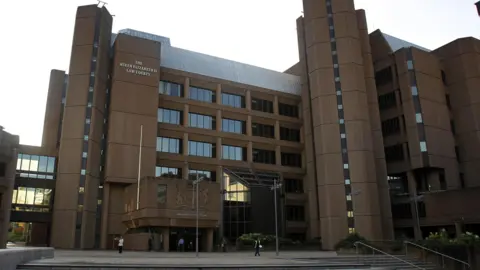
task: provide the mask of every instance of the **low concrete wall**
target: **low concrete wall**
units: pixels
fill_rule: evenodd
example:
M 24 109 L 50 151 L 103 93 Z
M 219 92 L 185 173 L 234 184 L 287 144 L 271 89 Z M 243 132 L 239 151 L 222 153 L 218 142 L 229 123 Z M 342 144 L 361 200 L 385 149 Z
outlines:
M 17 266 L 31 261 L 46 258 L 54 258 L 54 248 L 35 248 L 16 248 L 0 249 L 0 270 L 16 270 Z

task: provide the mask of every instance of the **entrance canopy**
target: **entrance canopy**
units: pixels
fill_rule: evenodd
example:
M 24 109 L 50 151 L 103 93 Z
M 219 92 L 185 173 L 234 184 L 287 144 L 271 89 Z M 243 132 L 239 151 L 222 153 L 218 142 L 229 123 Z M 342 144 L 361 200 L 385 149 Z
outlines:
M 274 182 L 276 179 L 277 183 L 281 180 L 281 176 L 278 172 L 273 172 L 257 171 L 251 168 L 240 168 L 224 167 L 223 170 L 224 174 L 226 174 L 245 185 L 248 187 L 270 187 L 274 185 Z

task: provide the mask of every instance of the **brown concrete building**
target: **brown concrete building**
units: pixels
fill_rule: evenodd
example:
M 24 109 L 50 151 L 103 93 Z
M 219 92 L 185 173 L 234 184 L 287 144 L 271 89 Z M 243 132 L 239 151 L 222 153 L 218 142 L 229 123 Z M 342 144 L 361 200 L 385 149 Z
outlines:
M 414 237 L 445 227 L 455 233 L 463 229 L 475 230 L 480 221 L 478 206 L 477 158 L 479 147 L 475 86 L 480 75 L 479 40 L 471 38 L 460 39 L 431 51 L 376 30 L 369 35 L 364 10 L 355 10 L 353 0 L 304 0 L 305 15 L 297 19 L 299 62 L 283 73 L 273 71 L 173 47 L 168 38 L 129 29 L 111 34 L 112 17 L 105 7 L 83 6 L 77 9 L 69 72 L 52 70 L 41 147 L 22 146 L 20 150 L 11 222 L 28 224 L 27 243 L 50 245 L 59 248 L 114 248 L 118 235 L 124 235 L 126 248 L 145 250 L 151 238 L 153 250 L 176 250 L 178 240 L 184 237 L 187 249 L 195 249 L 196 200 L 199 208 L 200 250 L 211 252 L 223 237 L 233 242 L 244 233 L 274 234 L 276 223 L 281 236 L 297 240 L 321 240 L 323 247 L 328 250 L 349 233 L 356 232 L 370 239 L 380 240 L 403 236 Z M 278 206 L 277 220 L 274 209 L 275 201 Z
M 10 220 L 11 196 L 15 181 L 15 171 L 16 159 L 19 143 L 19 138 L 18 136 L 7 133 L 1 125 L 0 128 L 0 249 L 6 247 L 8 237 L 7 236 Z

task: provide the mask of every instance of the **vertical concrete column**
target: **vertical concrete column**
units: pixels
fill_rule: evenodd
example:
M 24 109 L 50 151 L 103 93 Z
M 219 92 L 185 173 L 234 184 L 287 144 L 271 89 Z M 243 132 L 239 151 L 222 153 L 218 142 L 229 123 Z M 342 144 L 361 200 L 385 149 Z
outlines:
M 302 169 L 306 169 L 306 152 L 304 151 L 302 151 L 301 156 L 301 167 Z
M 206 251 L 208 252 L 212 252 L 213 250 L 213 229 L 211 228 L 209 228 L 205 231 L 207 231 L 206 236 L 207 241 L 206 246 Z
M 305 137 L 304 139 L 305 130 L 303 124 L 302 127 L 300 129 L 300 143 L 305 143 Z
M 189 173 L 189 167 L 188 162 L 185 162 L 182 169 L 182 179 L 188 179 Z
M 409 195 L 411 212 L 413 217 L 412 218 L 412 223 L 414 230 L 414 235 L 415 239 L 420 240 L 422 239 L 422 235 L 421 228 L 417 225 L 421 222 L 416 218 L 420 215 L 417 215 L 418 206 L 418 202 L 416 203 L 415 204 L 415 200 L 416 195 L 417 197 L 415 175 L 414 177 L 413 171 L 408 171 L 407 174 L 407 178 Z
M 216 178 L 217 180 L 215 181 L 219 182 L 222 181 L 223 177 L 223 167 L 221 166 L 217 166 L 216 171 Z
M 248 163 L 252 163 L 253 161 L 253 144 L 250 140 L 247 145 L 247 161 Z
M 183 150 L 182 148 L 183 154 L 184 156 L 188 156 L 188 150 L 189 152 L 188 145 L 188 133 L 184 133 L 183 138 L 183 142 L 182 140 L 183 146 Z
M 182 123 L 184 127 L 188 127 L 189 125 L 189 105 L 187 104 L 184 105 L 183 119 L 183 123 Z
M 7 238 L 8 234 L 7 233 L 9 226 L 10 218 L 11 210 L 10 212 L 13 193 L 15 182 L 16 171 L 17 157 L 18 154 L 16 149 L 11 150 L 11 159 L 6 168 L 4 179 L 7 184 L 6 188 L 6 192 L 3 197 L 3 201 L 4 202 L 0 201 L 0 215 L 2 215 L 2 219 L 0 219 L 0 229 L 3 231 L 0 231 L 0 249 L 6 248 Z
M 250 90 L 246 90 L 245 97 L 245 101 L 246 109 L 249 111 L 251 111 L 251 92 Z
M 461 222 L 457 221 L 456 223 L 455 221 L 455 226 L 456 236 L 457 238 L 462 236 L 463 232 L 462 226 L 463 227 Z
M 279 113 L 279 107 L 278 96 L 276 95 L 274 96 L 273 107 L 273 111 L 275 115 L 278 115 Z
M 221 95 L 222 91 L 221 91 L 222 89 L 221 84 L 217 84 L 216 93 L 216 102 L 217 104 L 221 104 L 222 102 L 221 103 L 222 98 Z
M 274 136 L 276 140 L 280 140 L 280 124 L 278 120 L 276 120 L 274 126 Z
M 275 148 L 275 156 L 276 164 L 277 166 L 281 166 L 281 148 L 278 144 Z
M 163 243 L 163 248 L 164 252 L 169 252 L 169 229 L 167 226 L 166 228 L 162 228 L 161 231 Z
M 216 113 L 216 130 L 217 132 L 221 132 L 222 130 L 222 112 L 221 110 L 217 110 Z
M 222 158 L 222 138 L 218 137 L 216 140 L 216 158 L 217 160 L 221 160 Z
M 184 96 L 185 98 L 189 98 L 190 82 L 190 80 L 187 76 L 184 80 Z
M 252 117 L 253 116 L 249 115 L 247 116 L 246 131 L 247 136 L 252 136 Z
M 101 230 L 101 244 L 100 242 L 101 249 L 107 249 L 108 224 L 109 207 L 110 195 L 110 183 L 106 182 L 103 187 L 103 199 L 102 203 Z

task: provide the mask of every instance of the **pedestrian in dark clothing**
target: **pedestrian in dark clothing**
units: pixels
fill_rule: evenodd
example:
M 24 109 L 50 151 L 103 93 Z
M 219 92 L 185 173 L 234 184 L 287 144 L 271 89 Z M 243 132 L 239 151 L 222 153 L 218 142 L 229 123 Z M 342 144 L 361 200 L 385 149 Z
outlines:
M 260 256 L 260 248 L 262 247 L 259 239 L 257 239 L 254 244 L 255 252 L 255 256 Z

